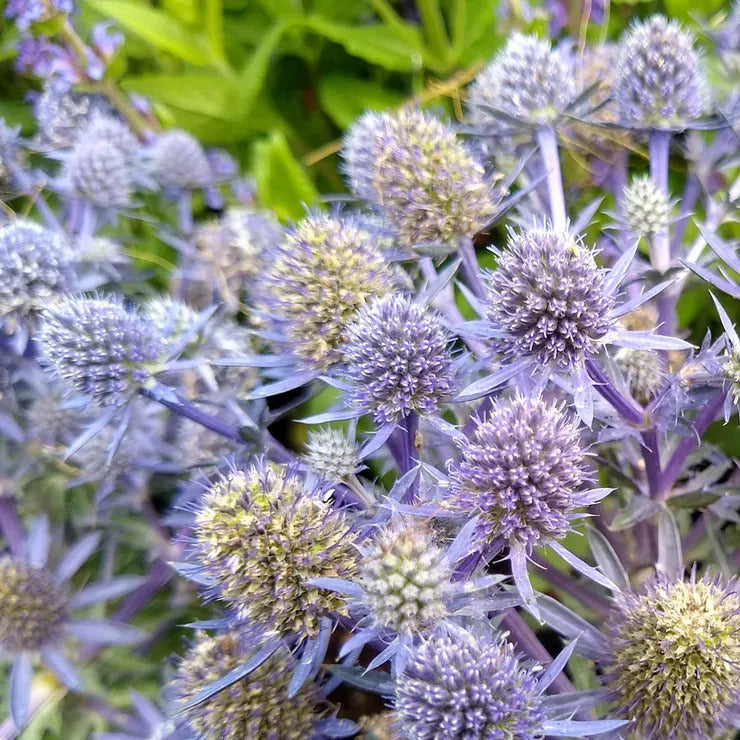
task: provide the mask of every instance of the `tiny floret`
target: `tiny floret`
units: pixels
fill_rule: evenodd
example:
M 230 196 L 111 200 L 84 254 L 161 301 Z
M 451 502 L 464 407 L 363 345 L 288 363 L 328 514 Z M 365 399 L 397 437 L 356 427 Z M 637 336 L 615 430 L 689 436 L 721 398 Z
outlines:
M 17 562 L 8 556 L 0 556 L 0 649 L 11 653 L 34 652 L 61 639 L 63 627 L 69 615 L 68 599 L 64 588 L 55 582 L 48 571 L 21 562 Z
M 634 25 L 621 41 L 614 92 L 622 122 L 638 128 L 669 128 L 683 125 L 701 116 L 708 107 L 708 86 L 694 44 L 693 35 L 678 23 L 658 14 Z
M 338 596 L 308 584 L 314 578 L 352 578 L 356 570 L 357 555 L 354 546 L 354 537 L 343 514 L 333 509 L 320 488 L 310 488 L 302 476 L 295 471 L 258 462 L 246 470 L 238 470 L 219 477 L 207 491 L 196 517 L 194 560 L 202 566 L 205 574 L 214 584 L 214 593 L 232 606 L 240 617 L 283 633 L 293 630 L 303 634 L 317 634 L 320 616 L 333 611 L 342 611 L 343 600 Z
M 360 467 L 357 445 L 340 429 L 327 428 L 316 431 L 309 431 L 304 460 L 310 470 L 328 481 L 340 481 L 354 474 Z
M 284 740 L 305 740 L 314 737 L 321 715 L 317 710 L 319 699 L 315 684 L 308 682 L 293 696 L 289 698 L 289 685 L 291 676 L 298 664 L 286 647 L 281 647 L 254 671 L 205 702 L 185 711 L 183 715 L 191 731 L 202 740 L 237 740 L 269 738 Z M 171 687 L 178 703 L 182 705 L 193 699 L 207 686 L 243 664 L 254 654 L 255 649 L 244 636 L 230 632 L 212 637 L 201 632 L 180 663 Z
M 569 529 L 569 519 L 577 505 L 576 494 L 587 478 L 585 466 L 585 452 L 581 444 L 577 422 L 560 408 L 541 399 L 519 396 L 510 400 L 496 401 L 488 414 L 476 420 L 471 435 L 458 442 L 463 458 L 451 464 L 448 505 L 453 510 L 471 516 L 478 513 L 480 517 L 480 532 L 489 542 L 500 536 L 528 547 L 564 537 Z
M 545 719 L 545 711 L 539 696 L 534 672 L 520 663 L 511 644 L 504 640 L 463 634 L 452 636 L 440 635 L 423 642 L 412 652 L 404 671 L 396 680 L 395 707 L 401 736 L 410 740 L 466 740 L 476 738 L 510 738 L 518 740 L 534 740 L 542 735 L 540 727 Z
M 668 581 L 660 579 L 650 583 L 640 593 L 623 595 L 608 622 L 606 633 L 611 638 L 611 653 L 607 667 L 608 684 L 623 715 L 632 720 L 634 736 L 653 740 L 720 737 L 731 725 L 732 716 L 740 707 L 740 593 L 737 580 L 727 581 L 720 577 L 696 579 L 693 575 L 689 581 Z
M 370 412 L 378 424 L 394 421 L 411 413 L 429 414 L 436 410 L 440 402 L 450 396 L 455 386 L 453 362 L 449 348 L 450 338 L 438 315 L 404 296 L 393 294 L 378 299 L 364 307 L 347 329 L 343 353 L 352 387 L 349 392 L 350 402 Z
M 376 206 L 405 246 L 420 244 L 454 243 L 461 238 L 472 236 L 484 227 L 494 214 L 497 196 L 481 165 L 449 125 L 433 116 L 418 110 L 405 109 L 392 113 L 365 113 L 351 128 L 346 138 L 343 155 L 350 187 L 357 196 Z
M 620 348 L 615 355 L 615 360 L 624 375 L 631 395 L 644 406 L 651 400 L 660 389 L 664 382 L 665 376 L 665 370 L 662 358 L 658 352 L 651 350 L 640 350 L 628 348 Z
M 193 136 L 186 132 L 178 129 L 173 129 L 160 134 L 153 144 L 149 153 L 149 163 L 152 173 L 157 181 L 165 187 L 182 188 L 186 189 L 208 187 L 213 181 L 213 176 L 209 162 L 200 144 Z
M 492 342 L 495 349 L 506 359 L 532 358 L 542 366 L 569 367 L 595 351 L 613 324 L 609 316 L 614 301 L 604 286 L 604 271 L 597 266 L 592 250 L 568 233 L 546 229 L 533 228 L 522 232 L 510 234 L 507 249 L 498 254 L 498 264 L 490 279 L 487 312 L 487 317 L 499 334 Z
M 667 196 L 656 184 L 650 176 L 634 177 L 624 190 L 621 203 L 625 225 L 634 236 L 651 237 L 665 229 L 669 223 L 671 207 Z
M 128 402 L 138 389 L 153 381 L 153 374 L 160 369 L 167 346 L 166 340 L 154 324 L 142 315 L 124 305 L 123 301 L 116 297 L 105 298 L 67 297 L 44 313 L 40 334 L 41 344 L 46 363 L 79 392 L 89 395 L 100 406 L 120 406 Z

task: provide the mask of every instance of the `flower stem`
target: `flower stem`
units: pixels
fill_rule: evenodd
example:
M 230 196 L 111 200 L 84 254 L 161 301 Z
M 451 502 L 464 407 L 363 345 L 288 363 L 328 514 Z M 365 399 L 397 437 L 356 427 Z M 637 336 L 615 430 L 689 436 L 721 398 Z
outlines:
M 559 157 L 557 137 L 555 131 L 549 127 L 542 127 L 537 130 L 537 139 L 545 171 L 550 204 L 551 217 L 554 229 L 561 231 L 565 229 L 567 220 L 563 187 Z
M 660 461 L 659 440 L 657 431 L 655 427 L 651 427 L 642 433 L 643 442 L 641 449 L 646 468 L 646 474 L 649 490 L 652 497 L 658 497 L 658 485 L 661 472 Z
M 588 359 L 586 362 L 586 368 L 590 377 L 594 382 L 594 387 L 600 395 L 628 421 L 632 424 L 640 427 L 645 424 L 645 411 L 640 407 L 631 399 L 626 398 L 614 387 L 609 379 L 603 372 L 594 359 Z
M 668 175 L 669 153 L 671 136 L 670 132 L 659 130 L 652 130 L 649 134 L 648 144 L 649 150 L 650 175 L 659 189 L 668 196 Z M 651 243 L 650 257 L 652 266 L 662 274 L 669 268 L 671 260 L 668 226 L 659 233 L 655 235 Z

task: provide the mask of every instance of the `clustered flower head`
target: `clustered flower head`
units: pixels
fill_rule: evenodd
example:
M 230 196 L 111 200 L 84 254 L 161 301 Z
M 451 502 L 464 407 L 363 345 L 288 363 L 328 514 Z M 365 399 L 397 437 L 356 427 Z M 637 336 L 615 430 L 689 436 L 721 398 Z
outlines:
M 424 641 L 413 651 L 405 668 L 396 685 L 395 706 L 398 727 L 402 735 L 410 740 L 457 740 L 461 738 L 515 738 L 519 740 L 533 740 L 542 735 L 540 728 L 545 717 L 534 673 L 520 663 L 511 644 L 500 638 L 440 634 Z
M 621 201 L 621 205 L 625 224 L 631 233 L 637 236 L 650 237 L 663 231 L 669 225 L 671 206 L 666 193 L 658 187 L 654 180 L 649 176 L 634 177 L 624 190 Z
M 32 23 L 49 19 L 58 13 L 70 13 L 74 8 L 74 0 L 9 0 L 5 7 L 4 15 L 8 18 L 13 18 L 20 29 L 27 29 Z
M 473 122 L 486 131 L 505 133 L 512 129 L 512 123 L 501 118 L 497 113 L 516 119 L 523 125 L 538 126 L 551 125 L 568 107 L 576 95 L 575 76 L 566 54 L 552 49 L 549 41 L 539 39 L 535 36 L 515 33 L 508 40 L 505 46 L 476 78 L 469 91 L 468 105 Z
M 12 653 L 35 652 L 50 644 L 56 643 L 61 639 L 64 625 L 69 615 L 68 597 L 63 586 L 55 581 L 46 569 L 33 566 L 5 555 L 0 557 L 0 649 Z
M 450 338 L 438 315 L 403 295 L 391 294 L 367 304 L 347 327 L 342 353 L 346 366 L 346 373 L 353 386 L 349 393 L 350 401 L 359 407 L 370 412 L 377 423 L 385 423 L 413 413 L 427 414 L 435 411 L 441 401 L 449 397 L 455 386 L 454 367 L 449 347 Z
M 213 183 L 213 176 L 209 162 L 199 142 L 191 135 L 179 129 L 172 129 L 160 134 L 152 144 L 149 154 L 149 166 L 154 177 L 162 186 L 186 189 L 206 187 Z
M 357 446 L 341 429 L 327 428 L 316 431 L 309 431 L 304 458 L 305 463 L 311 471 L 328 481 L 340 481 L 354 474 L 360 468 L 359 454 Z
M 624 375 L 631 395 L 638 401 L 644 405 L 648 403 L 660 389 L 664 382 L 665 376 L 665 369 L 663 361 L 659 353 L 651 350 L 641 350 L 626 348 L 620 348 L 616 353 L 614 359 Z
M 189 728 L 202 740 L 242 740 L 249 738 L 292 740 L 305 740 L 314 737 L 321 715 L 317 710 L 318 694 L 314 683 L 307 683 L 292 697 L 288 690 L 291 676 L 298 663 L 286 647 L 281 647 L 253 672 L 207 701 L 183 712 Z M 248 636 L 232 632 L 211 636 L 201 632 L 181 661 L 171 687 L 180 706 L 184 706 L 210 684 L 246 662 L 255 651 Z
M 560 407 L 538 398 L 517 396 L 509 400 L 495 401 L 490 411 L 476 420 L 472 432 L 458 442 L 463 459 L 451 462 L 448 505 L 451 509 L 469 515 L 480 514 L 480 532 L 490 541 L 500 537 L 529 546 L 564 537 L 569 529 L 569 520 L 578 503 L 576 494 L 587 479 L 585 459 L 577 422 Z
M 498 331 L 492 342 L 494 348 L 506 358 L 532 357 L 542 366 L 568 367 L 594 351 L 613 325 L 609 315 L 614 300 L 604 287 L 604 272 L 597 266 L 592 250 L 569 233 L 539 227 L 510 233 L 507 249 L 499 252 L 497 268 L 490 276 L 487 309 L 488 319 Z
M 342 598 L 308 584 L 314 578 L 351 578 L 357 570 L 357 555 L 353 544 L 355 538 L 343 513 L 333 509 L 320 488 L 312 487 L 295 471 L 259 462 L 244 470 L 236 470 L 218 478 L 205 493 L 195 519 L 194 558 L 214 585 L 214 593 L 233 607 L 239 616 L 279 633 L 291 631 L 312 635 L 317 632 L 320 617 L 329 612 L 342 610 Z
M 380 629 L 402 634 L 414 635 L 424 633 L 449 614 L 452 568 L 446 557 L 445 550 L 437 544 L 435 531 L 426 523 L 409 518 L 399 517 L 378 531 L 370 543 L 365 544 L 357 581 L 364 591 L 357 605 Z
M 693 573 L 689 581 L 659 578 L 647 584 L 640 593 L 623 595 L 609 621 L 606 632 L 612 642 L 608 665 L 608 685 L 622 714 L 632 720 L 634 734 L 645 739 L 718 737 L 729 728 L 732 716 L 740 707 L 740 589 L 736 578 L 729 581 L 719 576 L 697 579 Z
M 731 345 L 727 353 L 724 357 L 722 365 L 723 372 L 730 383 L 730 391 L 735 405 L 740 405 L 740 349 Z
M 465 237 L 471 237 L 485 226 L 493 215 L 500 195 L 496 193 L 483 168 L 449 125 L 427 113 L 418 110 L 404 109 L 393 113 L 365 113 L 352 127 L 346 137 L 343 152 L 346 172 L 351 189 L 360 198 L 377 207 L 403 245 L 455 243 Z
M 17 219 L 0 226 L 0 270 L 2 277 L 0 284 L 0 317 L 22 316 L 45 307 L 51 298 L 74 287 L 73 255 L 69 245 L 63 236 L 29 220 Z
M 114 296 L 91 298 L 73 296 L 64 298 L 55 306 L 44 313 L 39 337 L 46 362 L 74 389 L 89 396 L 100 406 L 120 406 L 128 402 L 134 393 L 153 379 L 153 374 L 161 368 L 167 346 L 166 339 L 152 322 L 132 309 L 128 308 L 120 298 Z
M 98 115 L 106 112 L 106 105 L 102 97 L 71 91 L 60 91 L 53 84 L 47 83 L 35 104 L 35 112 L 42 144 L 57 147 L 71 146 L 75 140 L 78 132 L 93 115 Z
M 393 274 L 378 247 L 372 233 L 359 220 L 349 216 L 337 216 L 317 213 L 306 218 L 279 244 L 274 246 L 267 258 L 267 268 L 261 279 L 261 301 L 271 320 L 285 336 L 287 346 L 303 361 L 310 366 L 324 368 L 342 358 L 340 348 L 347 324 L 368 300 L 391 291 L 394 281 Z
M 708 100 L 708 86 L 694 44 L 693 35 L 678 23 L 658 14 L 634 25 L 621 41 L 614 92 L 622 122 L 634 127 L 659 129 L 682 126 L 701 116 L 706 111 Z

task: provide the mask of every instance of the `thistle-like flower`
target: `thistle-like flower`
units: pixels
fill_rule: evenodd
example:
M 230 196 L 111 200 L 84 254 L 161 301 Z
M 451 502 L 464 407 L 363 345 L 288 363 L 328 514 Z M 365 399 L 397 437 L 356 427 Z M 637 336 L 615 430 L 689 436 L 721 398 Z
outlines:
M 531 740 L 542 735 L 542 727 L 547 715 L 540 693 L 534 667 L 527 667 L 517 658 L 513 646 L 504 639 L 485 636 L 477 637 L 461 632 L 451 636 L 440 634 L 426 640 L 413 650 L 404 671 L 396 680 L 395 703 L 399 729 L 402 735 L 410 740 L 457 740 L 461 738 L 516 738 L 520 740 Z
M 72 145 L 79 131 L 93 114 L 98 115 L 108 110 L 103 97 L 69 91 L 60 92 L 54 85 L 47 82 L 35 105 L 35 116 L 37 121 L 42 144 L 55 147 L 64 147 Z
M 0 319 L 10 317 L 19 318 L 41 309 L 48 304 L 50 298 L 73 287 L 74 274 L 72 269 L 73 257 L 70 247 L 62 236 L 34 222 L 22 218 L 0 226 L 0 271 L 2 275 L 0 282 Z
M 360 308 L 371 298 L 390 292 L 393 284 L 393 275 L 369 230 L 359 220 L 346 216 L 333 216 L 317 213 L 305 219 L 266 257 L 267 269 L 261 277 L 261 303 L 274 327 L 284 336 L 287 347 L 309 367 L 322 369 L 341 359 L 340 347 L 346 326 Z
M 471 237 L 485 226 L 494 214 L 496 202 L 501 199 L 487 179 L 482 166 L 446 123 L 422 111 L 404 109 L 393 113 L 365 113 L 351 128 L 346 138 L 343 154 L 350 187 L 357 196 L 377 206 L 404 246 L 420 244 L 453 244 L 462 238 Z
M 485 132 L 504 134 L 516 132 L 516 125 L 496 114 L 501 114 L 508 119 L 516 119 L 524 126 L 551 126 L 568 107 L 576 95 L 575 74 L 567 55 L 552 49 L 549 41 L 541 40 L 534 36 L 518 34 L 513 35 L 485 69 L 477 76 L 470 89 L 468 105 L 473 122 Z
M 670 21 L 662 16 L 656 15 L 634 25 L 621 41 L 614 91 L 622 122 L 637 128 L 663 129 L 683 126 L 702 115 L 708 107 L 708 85 L 695 50 L 693 35 L 676 21 Z
M 611 654 L 607 662 L 607 680 L 621 713 L 633 720 L 634 734 L 646 740 L 719 737 L 731 724 L 732 717 L 740 708 L 740 588 L 736 579 L 727 581 L 721 577 L 696 579 L 694 573 L 689 581 L 671 581 L 660 579 L 650 583 L 639 594 L 623 594 L 604 632 L 609 637 Z
M 93 111 L 86 126 L 79 131 L 76 141 L 85 140 L 89 142 L 103 142 L 111 149 L 115 149 L 122 153 L 130 168 L 135 169 L 138 162 L 141 146 L 137 138 L 126 123 L 116 116 L 97 111 Z
M 370 413 L 378 424 L 393 422 L 411 413 L 428 414 L 436 410 L 440 402 L 451 395 L 455 385 L 453 362 L 449 348 L 450 338 L 437 314 L 401 295 L 392 294 L 380 298 L 366 305 L 348 326 L 345 335 L 346 342 L 342 349 L 347 376 L 352 386 L 348 393 L 350 404 Z
M 359 452 L 356 444 L 341 430 L 332 428 L 328 428 L 315 431 L 309 431 L 305 454 L 303 459 L 309 469 L 320 477 L 330 482 L 343 480 L 355 474 L 360 467 Z
M 79 392 L 89 395 L 99 406 L 121 406 L 127 403 L 138 390 L 153 381 L 153 374 L 161 369 L 167 347 L 166 339 L 153 323 L 139 313 L 125 306 L 122 300 L 116 296 L 92 298 L 73 296 L 64 299 L 44 313 L 39 337 L 46 362 L 53 370 Z
M 319 735 L 322 716 L 317 709 L 319 698 L 315 684 L 306 682 L 294 696 L 289 695 L 289 682 L 297 664 L 287 647 L 280 647 L 275 653 L 251 673 L 205 702 L 183 712 L 190 730 L 203 740 L 237 740 L 271 738 L 289 740 L 308 740 Z M 211 637 L 201 632 L 180 663 L 171 688 L 181 706 L 193 699 L 207 686 L 243 664 L 255 653 L 253 644 L 244 636 L 231 632 Z
M 146 316 L 168 340 L 171 345 L 176 345 L 184 339 L 185 335 L 190 335 L 182 354 L 191 354 L 205 341 L 200 331 L 195 330 L 200 323 L 202 323 L 198 312 L 186 303 L 166 295 L 162 295 L 149 299 L 142 308 L 143 312 Z
M 162 186 L 180 189 L 191 189 L 207 187 L 212 184 L 214 179 L 209 162 L 199 142 L 192 135 L 182 130 L 175 129 L 166 131 L 157 137 L 150 149 L 148 156 L 148 162 L 151 173 Z
M 624 190 L 621 200 L 621 204 L 625 225 L 633 235 L 641 237 L 651 237 L 663 231 L 669 225 L 671 205 L 665 192 L 657 186 L 654 180 L 650 176 L 634 177 L 631 182 Z
M 643 405 L 647 405 L 660 389 L 665 380 L 665 370 L 663 360 L 658 352 L 649 350 L 635 350 L 621 347 L 616 353 L 614 359 L 624 376 L 631 395 Z
M 239 617 L 267 627 L 279 634 L 294 630 L 303 635 L 316 635 L 320 618 L 327 613 L 343 611 L 342 598 L 309 584 L 310 579 L 352 577 L 356 571 L 357 561 L 353 535 L 343 514 L 334 510 L 319 487 L 311 487 L 297 471 L 257 462 L 245 470 L 236 470 L 218 478 L 205 493 L 195 518 L 194 558 L 213 587 L 211 593 L 231 604 Z
M 54 17 L 58 13 L 70 13 L 74 8 L 74 0 L 49 0 L 45 2 L 41 0 L 9 0 L 5 7 L 4 13 L 5 17 L 14 19 L 19 29 L 26 30 L 34 22 L 47 20 Z

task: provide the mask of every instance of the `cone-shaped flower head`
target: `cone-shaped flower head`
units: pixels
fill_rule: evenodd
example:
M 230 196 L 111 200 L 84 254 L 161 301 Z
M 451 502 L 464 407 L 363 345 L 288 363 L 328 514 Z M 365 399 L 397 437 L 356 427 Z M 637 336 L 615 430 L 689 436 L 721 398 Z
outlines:
M 352 578 L 356 571 L 357 555 L 354 545 L 354 537 L 343 514 L 334 510 L 319 488 L 310 488 L 298 472 L 259 461 L 246 470 L 237 470 L 218 478 L 206 492 L 196 516 L 195 537 L 195 557 L 214 586 L 214 594 L 231 604 L 239 616 L 282 633 L 292 630 L 311 635 L 317 633 L 320 617 L 328 612 L 341 611 L 344 600 L 334 594 L 309 585 L 308 581 L 315 578 Z
M 71 249 L 63 237 L 36 223 L 23 219 L 19 219 L 0 226 L 0 318 L 12 315 L 21 316 L 44 307 L 52 296 L 70 289 L 73 278 Z
M 648 584 L 641 593 L 624 595 L 610 619 L 606 633 L 611 639 L 611 653 L 607 667 L 609 685 L 622 714 L 633 721 L 632 729 L 636 737 L 654 740 L 720 737 L 730 724 L 732 713 L 740 709 L 740 589 L 736 579 L 728 582 L 720 577 L 697 579 L 693 575 L 689 581 L 670 582 L 658 580 Z
M 209 162 L 199 142 L 187 132 L 174 128 L 159 135 L 153 144 L 149 153 L 149 166 L 154 177 L 162 186 L 177 188 L 202 188 L 212 184 L 214 178 Z
M 178 344 L 186 333 L 190 332 L 190 337 L 184 349 L 182 354 L 190 354 L 196 350 L 204 340 L 201 331 L 193 331 L 193 327 L 200 321 L 199 313 L 185 302 L 173 298 L 167 295 L 161 295 L 151 299 L 143 306 L 143 312 L 146 316 L 168 340 L 171 345 Z
M 544 366 L 568 367 L 595 351 L 599 341 L 607 334 L 613 323 L 609 316 L 614 299 L 605 289 L 603 271 L 598 268 L 591 249 L 566 232 L 534 228 L 520 233 L 510 233 L 507 249 L 498 254 L 498 264 L 490 279 L 487 316 L 500 333 L 493 341 L 493 347 L 507 359 L 531 358 Z
M 80 392 L 89 395 L 100 406 L 120 406 L 128 402 L 136 391 L 150 382 L 154 373 L 160 369 L 167 346 L 166 340 L 154 324 L 142 315 L 126 307 L 120 298 L 114 296 L 107 298 L 67 297 L 45 313 L 40 333 L 40 339 L 45 359 L 58 375 Z
M 35 104 L 35 114 L 42 144 L 58 147 L 70 146 L 74 141 L 79 131 L 86 123 L 93 114 L 102 114 L 107 108 L 104 97 L 69 91 L 60 92 L 55 85 L 47 82 L 41 94 Z
M 125 122 L 113 115 L 94 111 L 88 123 L 78 134 L 77 141 L 85 140 L 89 141 L 102 142 L 112 149 L 114 148 L 121 152 L 129 165 L 133 168 L 138 159 L 141 146 L 136 136 Z
M 452 569 L 444 549 L 437 544 L 434 530 L 423 522 L 407 518 L 399 518 L 380 530 L 371 542 L 365 545 L 358 578 L 363 594 L 356 605 L 367 614 L 378 628 L 400 634 L 417 635 L 427 630 L 450 614 L 449 602 L 452 589 L 451 579 Z
M 662 16 L 656 15 L 634 25 L 621 41 L 614 92 L 622 122 L 638 128 L 668 128 L 682 125 L 702 115 L 708 106 L 708 84 L 701 69 L 692 34 L 675 21 L 670 21 Z
M 0 649 L 12 653 L 35 652 L 49 644 L 58 642 L 62 635 L 62 629 L 69 615 L 68 597 L 63 586 L 55 581 L 47 570 L 14 560 L 8 556 L 0 556 Z
M 452 636 L 440 635 L 423 642 L 412 652 L 404 671 L 396 681 L 395 707 L 401 735 L 410 740 L 460 740 L 464 738 L 515 738 L 519 740 L 531 740 L 542 735 L 540 728 L 545 718 L 534 673 L 520 663 L 511 644 L 503 640 L 462 634 Z
M 328 481 L 340 481 L 354 474 L 359 469 L 360 464 L 357 446 L 341 429 L 327 428 L 316 431 L 309 431 L 304 460 L 311 471 Z
M 393 274 L 377 245 L 372 233 L 359 221 L 351 217 L 317 214 L 305 218 L 267 257 L 267 268 L 261 282 L 261 299 L 277 330 L 282 332 L 290 349 L 309 366 L 323 368 L 342 358 L 339 349 L 346 325 L 369 299 L 390 292 L 394 281 Z
M 450 396 L 454 388 L 454 369 L 449 347 L 450 338 L 438 315 L 404 296 L 393 294 L 378 299 L 366 305 L 349 325 L 346 332 L 346 343 L 342 349 L 347 368 L 347 375 L 352 384 L 349 396 L 353 404 L 370 412 L 378 424 L 394 421 L 411 413 L 429 414 L 435 411 L 441 401 Z
M 343 154 L 350 187 L 357 196 L 377 206 L 404 246 L 453 243 L 463 237 L 470 237 L 482 229 L 493 216 L 497 197 L 480 164 L 450 126 L 437 118 L 418 110 L 404 109 L 393 113 L 365 113 L 351 128 L 346 138 Z
M 642 404 L 646 405 L 655 395 L 664 383 L 665 375 L 663 360 L 658 352 L 651 350 L 639 350 L 627 348 L 620 348 L 615 355 L 615 360 L 625 377 L 631 395 Z
M 667 195 L 656 184 L 650 176 L 634 177 L 631 182 L 624 190 L 621 203 L 624 221 L 630 232 L 636 236 L 649 237 L 659 233 L 669 225 L 671 207 Z
M 566 110 L 576 95 L 575 74 L 566 55 L 552 49 L 549 41 L 539 39 L 535 36 L 518 34 L 512 36 L 504 47 L 479 74 L 471 86 L 468 105 L 474 123 L 488 130 L 506 131 L 517 125 L 496 116 L 497 111 L 524 124 L 535 126 L 552 124 L 558 116 Z
M 569 518 L 578 504 L 577 491 L 587 479 L 584 451 L 580 441 L 577 422 L 560 408 L 537 398 L 519 396 L 509 400 L 495 402 L 489 413 L 476 421 L 470 436 L 459 441 L 462 459 L 451 464 L 448 506 L 452 509 L 470 516 L 480 514 L 479 530 L 489 541 L 499 537 L 518 542 L 528 547 L 565 536 L 569 528 Z
M 279 740 L 307 740 L 314 737 L 321 715 L 315 711 L 318 700 L 315 684 L 308 682 L 293 696 L 289 698 L 289 685 L 291 676 L 298 664 L 286 647 L 281 647 L 254 671 L 207 701 L 182 713 L 192 731 L 201 740 Z M 216 636 L 209 636 L 201 632 L 182 660 L 172 683 L 173 692 L 181 706 L 193 699 L 208 685 L 245 663 L 255 650 L 243 636 L 230 632 Z

